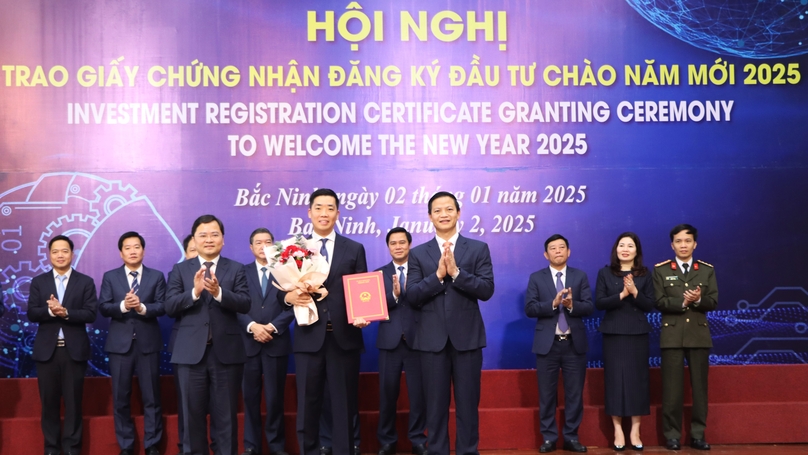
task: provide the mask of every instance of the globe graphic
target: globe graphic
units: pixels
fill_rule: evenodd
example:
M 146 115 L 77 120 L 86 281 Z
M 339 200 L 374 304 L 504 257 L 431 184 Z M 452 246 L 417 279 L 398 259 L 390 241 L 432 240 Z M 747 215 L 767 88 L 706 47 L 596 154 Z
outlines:
M 789 57 L 806 53 L 808 44 L 808 0 L 627 0 L 628 4 L 655 26 L 677 38 L 696 47 L 720 54 L 759 59 Z

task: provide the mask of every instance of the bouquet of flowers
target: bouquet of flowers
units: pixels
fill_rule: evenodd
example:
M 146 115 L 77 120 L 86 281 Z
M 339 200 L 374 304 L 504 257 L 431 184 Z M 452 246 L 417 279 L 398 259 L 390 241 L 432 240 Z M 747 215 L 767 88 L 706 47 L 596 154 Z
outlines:
M 299 291 L 311 294 L 319 294 L 318 302 L 329 295 L 323 284 L 328 275 L 329 266 L 325 259 L 319 253 L 316 241 L 298 235 L 287 240 L 264 247 L 264 251 L 275 279 L 274 286 L 282 291 L 291 292 Z M 295 305 L 293 308 L 297 322 L 302 326 L 310 325 L 318 321 L 319 317 L 316 305 L 313 300 L 308 306 Z

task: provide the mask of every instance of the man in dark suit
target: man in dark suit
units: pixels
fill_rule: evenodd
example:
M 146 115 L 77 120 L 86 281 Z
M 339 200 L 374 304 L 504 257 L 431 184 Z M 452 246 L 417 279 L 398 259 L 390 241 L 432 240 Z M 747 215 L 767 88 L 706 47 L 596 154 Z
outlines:
M 377 345 L 379 351 L 379 379 L 380 397 L 379 422 L 377 434 L 380 445 L 379 455 L 395 455 L 398 437 L 396 431 L 396 415 L 402 370 L 405 374 L 409 401 L 409 413 L 408 436 L 412 445 L 412 453 L 418 455 L 426 455 L 426 437 L 425 433 L 426 419 L 425 405 L 421 375 L 420 355 L 413 347 L 419 312 L 413 310 L 407 302 L 407 283 L 408 261 L 412 236 L 407 230 L 401 227 L 394 227 L 387 233 L 386 242 L 392 258 L 391 262 L 378 269 L 383 273 L 389 316 L 389 320 L 379 322 Z
M 256 260 L 244 265 L 244 269 L 251 297 L 250 313 L 238 315 L 246 350 L 247 360 L 245 364 L 242 390 L 244 401 L 244 455 L 261 455 L 262 441 L 261 408 L 262 374 L 266 411 L 266 424 L 264 429 L 271 455 L 288 455 L 285 448 L 284 395 L 291 341 L 288 324 L 294 319 L 294 313 L 283 301 L 276 287 L 272 285 L 271 271 L 264 250 L 264 246 L 271 246 L 274 238 L 267 228 L 258 228 L 250 235 L 250 249 Z
M 528 317 L 537 318 L 532 352 L 536 354 L 537 373 L 540 403 L 540 428 L 544 441 L 540 448 L 541 453 L 554 452 L 558 439 L 558 431 L 555 417 L 556 412 L 559 370 L 563 372 L 565 405 L 564 410 L 565 422 L 563 430 L 564 450 L 576 452 L 586 452 L 587 448 L 578 441 L 578 430 L 583 417 L 583 393 L 586 371 L 586 356 L 588 345 L 585 325 L 581 318 L 592 314 L 593 306 L 590 287 L 587 276 L 583 271 L 567 266 L 570 251 L 567 239 L 556 233 L 544 242 L 544 255 L 551 265 L 530 275 L 526 296 L 525 311 Z
M 407 293 L 407 302 L 413 307 L 421 310 L 413 347 L 420 351 L 423 386 L 426 404 L 427 447 L 429 454 L 448 455 L 450 447 L 448 431 L 451 390 L 453 385 L 456 410 L 456 451 L 458 455 L 478 454 L 479 430 L 478 408 L 479 404 L 482 362 L 482 350 L 486 345 L 485 327 L 479 307 L 479 300 L 486 301 L 492 297 L 494 290 L 493 266 L 487 244 L 460 236 L 457 227 L 460 211 L 459 203 L 453 194 L 439 191 L 429 199 L 428 213 L 436 231 L 435 238 L 413 249 L 409 254 Z
M 45 455 L 77 455 L 81 452 L 82 424 L 82 405 L 85 371 L 91 355 L 90 342 L 85 325 L 95 321 L 97 306 L 96 288 L 93 279 L 72 269 L 74 243 L 65 235 L 56 235 L 48 243 L 50 260 L 53 270 L 34 277 L 30 284 L 28 307 L 28 320 L 39 324 L 33 347 L 33 360 L 37 362 L 37 377 L 42 408 L 41 425 L 44 437 Z M 64 398 L 64 431 L 60 432 L 60 410 Z
M 357 408 L 360 355 L 364 348 L 361 329 L 370 323 L 360 319 L 352 325 L 348 323 L 342 276 L 367 272 L 365 250 L 361 244 L 337 234 L 334 227 L 339 215 L 339 200 L 332 189 L 319 189 L 311 193 L 308 214 L 313 226 L 312 238 L 321 245 L 320 253 L 328 262 L 330 269 L 324 285 L 328 292 L 328 297 L 316 302 L 319 320 L 309 325 L 295 324 L 294 346 L 298 400 L 297 429 L 301 455 L 319 455 L 319 420 L 323 405 L 324 387 L 326 375 L 331 390 L 332 426 L 332 450 L 334 455 L 350 455 L 355 445 L 351 422 Z M 286 303 L 297 305 L 308 305 L 312 300 L 310 295 L 294 291 L 285 295 Z
M 238 444 L 237 413 L 239 388 L 241 383 L 246 356 L 236 313 L 247 313 L 250 308 L 250 296 L 242 265 L 219 255 L 224 244 L 224 228 L 222 222 L 213 215 L 203 215 L 195 220 L 192 229 L 199 256 L 175 265 L 170 275 L 165 305 L 167 314 L 172 317 L 182 316 L 170 362 L 178 364 L 186 431 L 192 455 L 208 454 L 207 419 L 208 408 L 216 430 L 217 454 L 236 455 Z
M 177 400 L 178 447 L 180 455 L 182 455 L 190 451 L 190 446 L 184 431 L 184 418 L 182 406 L 182 396 L 179 383 L 178 364 L 172 364 L 175 393 Z M 195 243 L 193 239 L 193 235 L 189 234 L 183 239 L 183 247 L 185 260 L 198 257 Z M 181 318 L 177 316 L 174 321 L 167 348 L 167 353 L 173 353 L 173 349 L 180 323 Z M 215 452 L 217 447 L 212 436 L 211 440 L 211 450 Z M 215 427 L 211 426 L 211 436 L 215 433 Z M 169 272 L 168 281 L 171 282 L 171 272 Z
M 144 445 L 147 455 L 159 455 L 158 445 L 162 437 L 163 429 L 159 371 L 159 355 L 162 348 L 162 339 L 157 318 L 165 314 L 164 304 L 166 283 L 162 272 L 144 266 L 145 240 L 138 232 L 126 232 L 119 238 L 118 247 L 124 266 L 104 273 L 99 300 L 101 315 L 111 318 L 105 349 L 109 354 L 109 362 L 112 386 L 116 438 L 121 449 L 120 455 L 132 455 L 134 451 L 135 429 L 130 407 L 133 375 L 136 370 L 144 408 Z
M 683 402 L 684 363 L 685 359 L 689 367 L 692 396 L 692 408 L 690 432 L 692 447 L 698 450 L 711 450 L 705 439 L 708 401 L 707 394 L 709 359 L 709 350 L 713 346 L 706 313 L 716 309 L 718 297 L 717 285 L 713 266 L 705 262 L 693 260 L 693 252 L 697 245 L 698 231 L 692 225 L 680 224 L 670 231 L 671 245 L 677 258 L 656 265 L 653 276 L 657 308 L 662 312 L 662 328 L 660 332 L 662 391 L 663 432 L 668 450 L 680 450 Z

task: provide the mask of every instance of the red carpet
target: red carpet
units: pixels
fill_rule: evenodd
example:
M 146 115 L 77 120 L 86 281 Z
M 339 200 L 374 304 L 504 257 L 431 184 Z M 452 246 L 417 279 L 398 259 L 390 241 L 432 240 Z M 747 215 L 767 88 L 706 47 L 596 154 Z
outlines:
M 808 365 L 718 366 L 710 368 L 710 403 L 707 433 L 708 442 L 715 444 L 784 443 L 808 442 Z M 480 449 L 535 449 L 542 438 L 538 432 L 538 397 L 535 372 L 531 370 L 493 370 L 483 372 L 482 397 L 480 405 Z M 0 454 L 38 454 L 44 451 L 39 421 L 40 409 L 36 379 L 0 379 Z M 111 412 L 111 386 L 108 378 L 86 378 L 84 409 L 84 454 L 109 454 L 118 452 Z M 588 369 L 585 390 L 585 415 L 580 431 L 580 440 L 587 445 L 606 446 L 611 443 L 611 419 L 603 413 L 603 375 L 601 369 Z M 378 401 L 378 382 L 375 373 L 362 374 L 360 388 L 363 394 L 360 405 L 362 432 L 362 451 L 368 453 L 378 451 L 376 433 Z M 643 418 L 642 437 L 646 445 L 662 444 L 660 403 L 661 389 L 658 369 L 651 369 L 652 414 Z M 167 433 L 162 445 L 163 453 L 176 454 L 176 403 L 172 377 L 162 377 L 165 422 Z M 287 445 L 290 452 L 297 452 L 297 446 L 294 428 L 295 399 L 294 378 L 291 374 L 288 378 L 286 405 Z M 399 435 L 406 434 L 406 397 L 400 397 Z M 140 415 L 139 391 L 134 391 L 133 408 Z M 409 450 L 403 437 L 399 445 L 399 451 Z M 142 438 L 142 416 L 136 420 Z M 685 414 L 688 419 L 689 408 L 686 404 Z M 453 420 L 450 429 L 454 435 Z

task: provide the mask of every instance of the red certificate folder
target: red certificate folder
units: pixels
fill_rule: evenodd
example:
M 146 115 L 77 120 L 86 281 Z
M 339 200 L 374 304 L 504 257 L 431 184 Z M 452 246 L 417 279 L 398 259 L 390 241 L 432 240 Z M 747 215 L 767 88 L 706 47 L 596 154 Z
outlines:
M 369 321 L 389 320 L 389 316 L 384 288 L 383 275 L 381 271 L 347 275 L 343 276 L 344 289 L 348 322 L 352 325 L 356 318 L 362 318 Z

